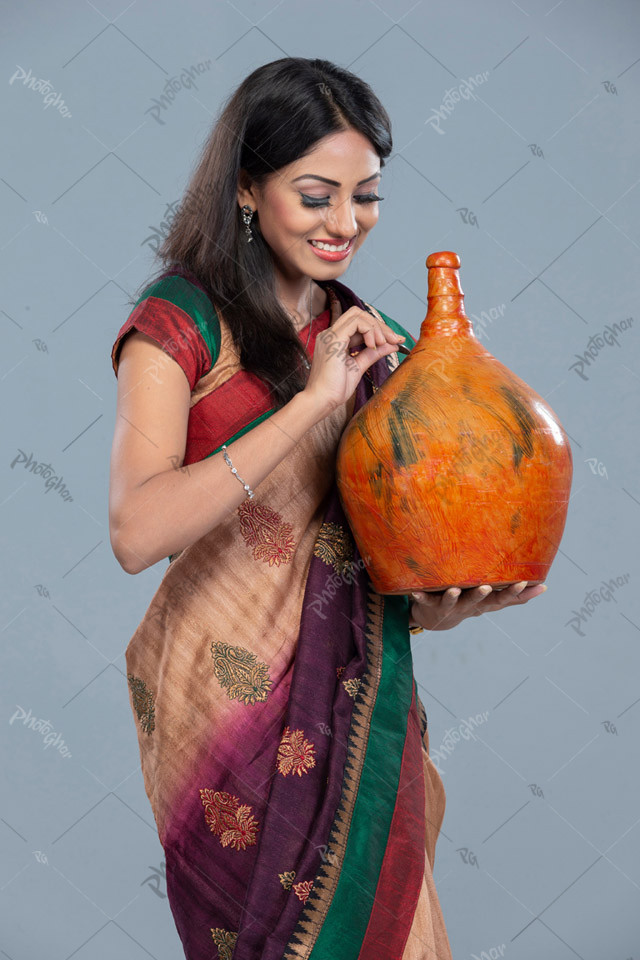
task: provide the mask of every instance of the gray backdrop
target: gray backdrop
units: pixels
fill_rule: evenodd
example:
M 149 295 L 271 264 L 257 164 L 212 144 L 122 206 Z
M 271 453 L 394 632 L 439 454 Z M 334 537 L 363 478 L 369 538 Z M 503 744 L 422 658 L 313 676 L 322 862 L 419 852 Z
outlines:
M 637 476 L 640 15 L 637 1 L 497 0 L 445 4 L 411 0 L 167 2 L 101 0 L 5 6 L 3 39 L 2 314 L 4 604 L 2 619 L 4 704 L 0 954 L 13 960 L 175 959 L 183 955 L 166 900 L 162 853 L 143 786 L 123 653 L 167 566 L 163 561 L 136 578 L 124 574 L 110 550 L 107 497 L 116 390 L 109 349 L 128 312 L 126 298 L 150 273 L 155 242 L 181 193 L 222 99 L 256 66 L 286 55 L 322 56 L 348 67 L 372 84 L 392 116 L 395 148 L 383 175 L 381 220 L 343 280 L 417 335 L 426 310 L 426 255 L 447 248 L 460 253 L 467 311 L 487 348 L 549 401 L 573 441 L 574 481 L 565 535 L 542 596 L 521 607 L 467 621 L 456 629 L 412 637 L 416 677 L 428 713 L 432 751 L 446 784 L 447 809 L 437 850 L 435 876 L 455 958 L 623 960 L 640 958 L 639 641 L 637 542 L 640 490 Z M 196 88 L 180 82 L 196 66 Z

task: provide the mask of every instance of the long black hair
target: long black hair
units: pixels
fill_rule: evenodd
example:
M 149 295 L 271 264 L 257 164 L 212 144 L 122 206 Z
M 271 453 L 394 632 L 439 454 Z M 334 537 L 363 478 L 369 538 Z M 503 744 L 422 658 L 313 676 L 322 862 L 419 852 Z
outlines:
M 266 64 L 253 71 L 227 99 L 208 138 L 171 226 L 156 255 L 163 265 L 156 277 L 170 270 L 182 271 L 195 277 L 224 317 L 235 343 L 243 369 L 253 372 L 270 386 L 275 407 L 280 408 L 305 386 L 307 375 L 300 362 L 307 354 L 290 316 L 277 298 L 272 253 L 261 232 L 256 214 L 250 225 L 255 240 L 248 244 L 237 198 L 238 180 L 241 169 L 260 187 L 274 173 L 310 152 L 321 138 L 352 127 L 368 138 L 382 165 L 393 149 L 389 115 L 368 84 L 357 76 L 327 60 L 287 57 Z

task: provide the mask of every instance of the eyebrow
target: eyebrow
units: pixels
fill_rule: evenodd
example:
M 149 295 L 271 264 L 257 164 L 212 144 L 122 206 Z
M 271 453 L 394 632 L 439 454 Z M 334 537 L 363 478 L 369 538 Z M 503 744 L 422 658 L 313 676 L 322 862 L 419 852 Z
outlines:
M 302 179 L 312 179 L 336 186 L 341 186 L 341 184 L 337 181 L 315 175 L 302 175 L 295 178 L 292 182 L 295 182 Z M 358 186 L 368 182 L 381 174 L 380 169 L 377 172 L 360 181 L 356 185 Z

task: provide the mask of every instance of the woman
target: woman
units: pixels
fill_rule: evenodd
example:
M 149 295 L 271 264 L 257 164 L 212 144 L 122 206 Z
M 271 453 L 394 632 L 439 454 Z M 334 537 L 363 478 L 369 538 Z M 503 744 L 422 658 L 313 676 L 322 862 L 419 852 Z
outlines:
M 398 343 L 415 341 L 399 324 L 365 304 L 340 279 L 377 221 L 381 170 L 392 149 L 389 116 L 366 83 L 328 61 L 285 58 L 256 69 L 230 97 L 214 128 L 160 253 L 164 269 L 142 292 L 113 345 L 112 360 L 118 380 L 118 413 L 112 456 L 110 515 L 112 548 L 125 571 L 135 574 L 168 555 L 169 567 L 125 653 L 146 789 L 166 856 L 167 893 L 187 960 L 278 960 L 284 958 L 399 960 L 452 958 L 432 874 L 436 842 L 446 807 L 443 783 L 429 755 L 427 719 L 413 675 L 409 629 L 446 630 L 469 616 L 524 601 L 542 591 L 518 585 L 488 598 L 491 587 L 418 596 L 380 596 L 373 590 L 341 509 L 335 482 L 335 452 L 346 423 L 403 359 Z

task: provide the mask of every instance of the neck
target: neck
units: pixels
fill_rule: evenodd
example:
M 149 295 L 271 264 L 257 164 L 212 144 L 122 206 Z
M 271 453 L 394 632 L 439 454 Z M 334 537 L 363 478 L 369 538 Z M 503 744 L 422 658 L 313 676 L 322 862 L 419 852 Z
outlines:
M 293 283 L 289 282 L 285 285 L 278 279 L 276 286 L 277 297 L 291 316 L 297 330 L 304 328 L 313 318 L 317 316 L 325 309 L 328 302 L 328 297 L 324 289 L 317 284 L 309 277 L 303 276 L 300 281 Z M 310 297 L 311 299 L 311 313 L 310 310 Z

